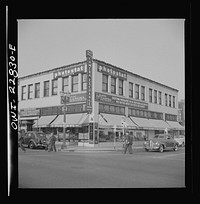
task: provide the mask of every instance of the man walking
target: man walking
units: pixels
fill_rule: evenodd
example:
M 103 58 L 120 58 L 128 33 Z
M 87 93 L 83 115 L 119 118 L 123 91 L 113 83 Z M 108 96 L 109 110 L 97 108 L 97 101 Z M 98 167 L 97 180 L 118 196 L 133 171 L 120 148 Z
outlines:
M 48 149 L 49 147 L 48 152 L 49 152 L 54 150 L 56 153 L 56 145 L 55 147 L 56 138 L 53 132 L 52 131 L 49 141 L 50 139 L 49 144 Z
M 130 135 L 127 131 L 126 133 L 125 142 L 124 154 L 126 154 L 128 148 L 129 154 L 132 154 L 132 147 L 133 141 L 133 137 L 131 136 Z

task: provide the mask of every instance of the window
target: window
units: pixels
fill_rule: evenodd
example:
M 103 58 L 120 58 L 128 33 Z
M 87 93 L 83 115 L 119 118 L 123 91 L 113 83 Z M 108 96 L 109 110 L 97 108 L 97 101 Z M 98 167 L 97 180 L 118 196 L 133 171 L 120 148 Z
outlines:
M 102 91 L 107 92 L 108 92 L 108 75 L 104 75 L 103 73 L 102 84 Z
M 154 90 L 154 103 L 157 103 L 157 90 Z
M 35 83 L 35 98 L 39 98 L 40 96 L 40 83 Z
M 83 74 L 82 75 L 82 86 L 81 90 L 83 91 L 87 90 L 87 74 L 85 73 Z
M 64 77 L 62 80 L 62 91 L 65 92 L 65 93 L 69 91 L 69 77 Z
M 123 95 L 123 80 L 119 79 L 119 95 Z
M 33 97 L 33 84 L 29 84 L 31 85 L 28 85 L 28 99 L 32 99 Z
M 165 106 L 167 106 L 168 105 L 167 100 L 167 94 L 165 94 Z
M 160 106 L 162 103 L 162 94 L 159 90 L 159 97 L 158 95 L 159 101 Z
M 21 99 L 21 100 L 25 100 L 26 90 L 26 86 L 22 86 Z
M 116 94 L 116 78 L 112 77 L 111 78 L 111 93 Z
M 141 86 L 141 100 L 145 100 L 145 87 L 143 86 Z
M 78 92 L 78 75 L 74 75 L 73 77 L 72 75 L 72 92 Z
M 175 109 L 175 96 L 173 96 L 173 106 Z
M 54 80 L 52 80 L 52 95 L 57 95 L 58 91 L 58 80 L 56 79 Z
M 169 95 L 169 105 L 171 108 L 171 95 Z
M 50 96 L 49 95 L 49 81 L 44 81 L 44 97 Z
M 129 82 L 129 97 L 133 98 L 133 83 Z
M 153 103 L 152 102 L 152 89 L 149 89 L 149 102 Z
M 139 85 L 137 84 L 135 84 L 135 98 L 138 99 L 139 99 Z

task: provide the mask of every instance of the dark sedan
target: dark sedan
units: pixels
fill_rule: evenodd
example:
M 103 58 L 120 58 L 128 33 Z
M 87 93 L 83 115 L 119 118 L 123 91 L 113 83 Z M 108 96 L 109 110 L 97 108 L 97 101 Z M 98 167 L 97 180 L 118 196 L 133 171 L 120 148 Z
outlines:
M 160 150 L 158 151 L 163 152 L 165 150 L 172 150 L 177 151 L 178 149 L 178 142 L 173 139 L 171 135 L 163 134 L 157 134 L 159 135 L 155 135 L 154 138 L 153 138 L 149 140 L 144 142 L 144 147 L 146 151 L 153 150 Z

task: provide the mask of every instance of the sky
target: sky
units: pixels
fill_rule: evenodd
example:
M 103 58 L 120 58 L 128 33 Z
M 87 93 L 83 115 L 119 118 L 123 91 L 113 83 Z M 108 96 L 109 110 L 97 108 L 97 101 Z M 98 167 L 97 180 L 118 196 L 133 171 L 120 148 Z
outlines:
M 113 65 L 150 79 L 179 90 L 178 99 L 185 99 L 185 62 L 184 27 L 184 19 L 61 19 L 41 20 L 37 19 L 29 20 L 25 20 L 18 20 L 18 72 L 20 77 L 66 65 L 86 60 L 86 56 L 85 52 L 89 49 L 93 51 L 93 58 L 104 61 Z

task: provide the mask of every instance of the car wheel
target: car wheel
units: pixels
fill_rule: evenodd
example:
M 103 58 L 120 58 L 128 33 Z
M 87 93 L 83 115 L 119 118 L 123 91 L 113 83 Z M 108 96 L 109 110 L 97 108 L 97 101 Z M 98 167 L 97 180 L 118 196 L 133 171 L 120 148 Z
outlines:
M 177 151 L 178 150 L 178 146 L 177 143 L 174 147 L 174 151 Z
M 29 143 L 29 148 L 32 149 L 36 148 L 35 147 L 34 143 L 32 142 Z
M 164 150 L 164 149 L 163 145 L 160 145 L 159 151 L 162 153 Z

